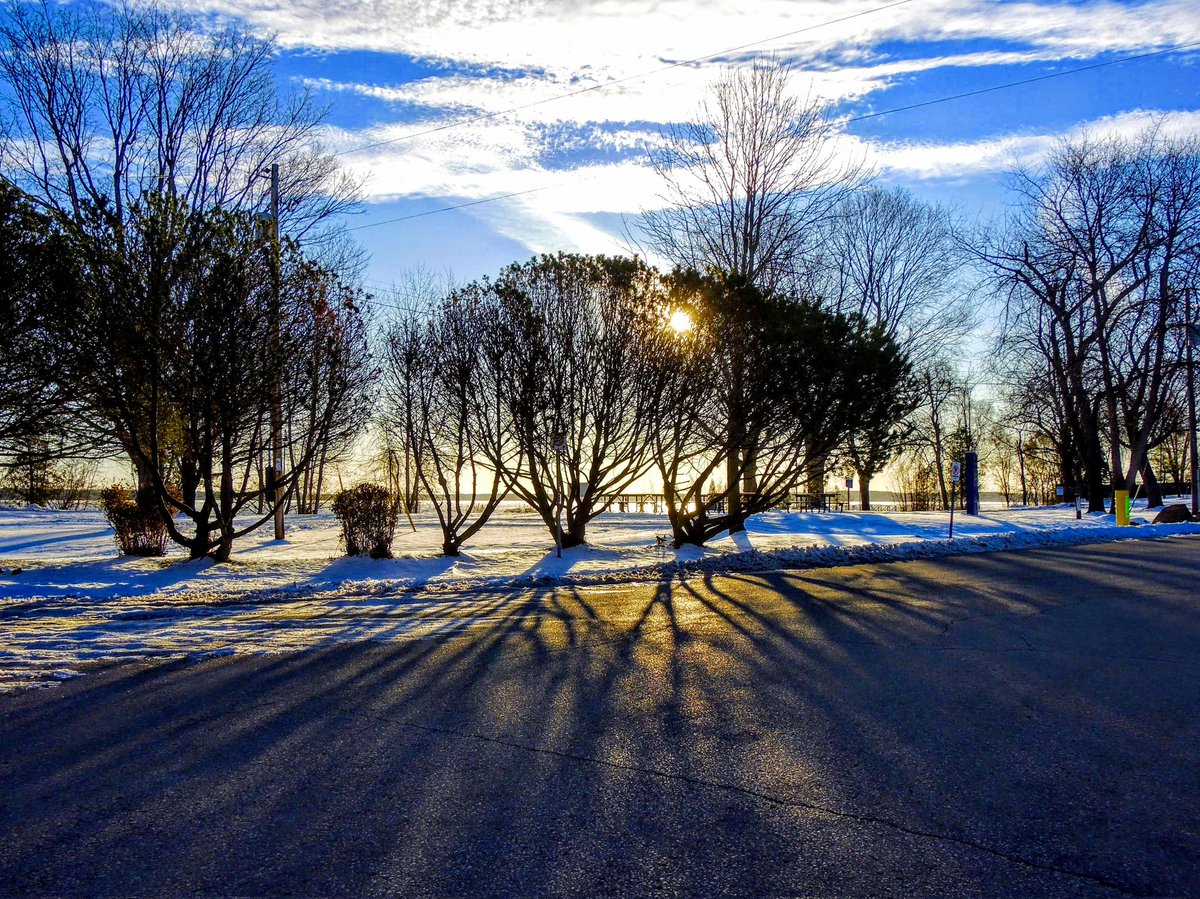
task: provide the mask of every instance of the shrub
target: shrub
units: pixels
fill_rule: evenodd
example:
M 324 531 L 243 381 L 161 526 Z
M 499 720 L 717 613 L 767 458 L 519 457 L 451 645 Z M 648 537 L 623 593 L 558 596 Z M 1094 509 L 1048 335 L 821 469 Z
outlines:
M 340 491 L 333 497 L 332 510 L 341 523 L 347 556 L 368 555 L 375 559 L 391 557 L 391 546 L 396 526 L 399 508 L 397 498 L 383 486 L 376 484 L 361 484 Z
M 147 556 L 160 556 L 165 554 L 168 537 L 168 532 L 158 510 L 143 498 L 134 496 L 128 489 L 120 485 L 113 485 L 102 490 L 100 496 L 101 506 L 114 531 L 119 551 L 124 555 Z

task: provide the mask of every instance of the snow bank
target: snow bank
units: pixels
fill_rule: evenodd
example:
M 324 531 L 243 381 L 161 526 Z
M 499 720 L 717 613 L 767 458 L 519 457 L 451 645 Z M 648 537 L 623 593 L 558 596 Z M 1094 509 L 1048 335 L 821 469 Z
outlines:
M 276 543 L 267 531 L 240 546 L 230 563 L 118 558 L 110 532 L 98 513 L 0 509 L 0 690 L 64 680 L 77 675 L 87 663 L 288 651 L 344 641 L 411 638 L 480 626 L 507 617 L 522 588 L 559 586 L 581 587 L 670 580 L 718 573 L 820 567 L 933 558 L 956 554 L 1120 540 L 1200 535 L 1200 524 L 1149 526 L 1143 509 L 1135 517 L 1139 527 L 1116 528 L 1110 515 L 1093 515 L 1076 522 L 1071 506 L 956 517 L 954 540 L 948 540 L 945 513 L 771 513 L 751 519 L 746 533 L 721 537 L 703 548 L 660 549 L 654 537 L 669 530 L 663 517 L 631 513 L 602 515 L 589 530 L 592 545 L 574 548 L 557 558 L 542 523 L 530 515 L 503 514 L 463 556 L 451 560 L 436 554 L 438 531 L 427 522 L 396 539 L 396 560 L 339 558 L 336 521 L 326 515 L 289 522 L 288 541 Z

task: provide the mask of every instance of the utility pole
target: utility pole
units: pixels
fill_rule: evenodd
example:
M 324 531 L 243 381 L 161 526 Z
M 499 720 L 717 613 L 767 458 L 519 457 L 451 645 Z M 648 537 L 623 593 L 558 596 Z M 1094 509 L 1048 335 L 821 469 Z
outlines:
M 1200 342 L 1200 326 L 1195 325 L 1192 320 L 1192 296 L 1195 288 L 1188 288 L 1185 297 L 1185 328 L 1186 334 L 1185 349 L 1189 427 L 1191 482 L 1191 510 L 1194 516 L 1200 512 L 1200 449 L 1197 445 L 1197 429 L 1194 354 L 1195 348 Z
M 271 429 L 272 488 L 274 507 L 274 540 L 285 540 L 283 472 L 282 418 L 280 377 L 278 367 L 280 347 L 281 309 L 281 255 L 279 225 L 279 164 L 273 163 L 270 168 L 270 188 L 272 247 L 270 325 L 272 329 L 272 362 L 270 409 Z
M 557 558 L 562 558 L 562 544 L 563 540 L 562 523 L 562 515 L 565 499 L 562 481 L 562 458 L 566 448 L 565 443 L 565 437 L 562 432 L 555 430 L 552 435 L 552 450 L 555 456 L 555 518 L 556 528 L 555 537 Z

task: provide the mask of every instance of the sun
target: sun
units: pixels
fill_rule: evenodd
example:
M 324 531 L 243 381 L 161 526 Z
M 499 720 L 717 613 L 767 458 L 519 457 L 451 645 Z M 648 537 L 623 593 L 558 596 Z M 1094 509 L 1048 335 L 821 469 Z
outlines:
M 677 333 L 683 333 L 689 331 L 693 328 L 693 323 L 691 318 L 685 310 L 680 309 L 675 311 L 670 317 L 668 323 L 671 328 Z

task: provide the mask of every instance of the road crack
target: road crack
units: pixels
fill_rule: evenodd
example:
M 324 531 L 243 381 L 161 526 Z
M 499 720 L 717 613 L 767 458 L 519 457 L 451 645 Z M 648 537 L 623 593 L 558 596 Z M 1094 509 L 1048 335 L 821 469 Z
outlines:
M 551 756 L 565 760 L 600 766 L 650 777 L 682 783 L 695 787 L 739 794 L 783 808 L 797 808 L 865 825 L 880 826 L 915 837 L 938 840 L 969 848 L 1026 868 L 1085 881 L 1126 896 L 1149 897 L 1156 894 L 1138 892 L 1123 884 L 1096 874 L 1041 862 L 1005 851 L 969 838 L 911 827 L 884 816 L 847 811 L 805 800 L 780 796 L 740 785 L 645 766 L 614 761 L 521 742 L 483 733 L 459 730 L 362 712 L 343 713 L 348 717 L 361 717 L 427 733 L 491 744 L 520 751 Z

